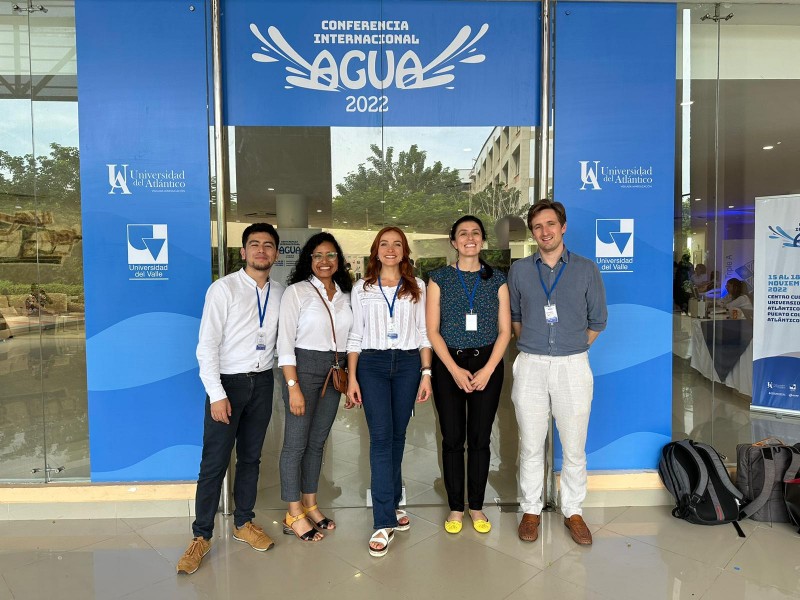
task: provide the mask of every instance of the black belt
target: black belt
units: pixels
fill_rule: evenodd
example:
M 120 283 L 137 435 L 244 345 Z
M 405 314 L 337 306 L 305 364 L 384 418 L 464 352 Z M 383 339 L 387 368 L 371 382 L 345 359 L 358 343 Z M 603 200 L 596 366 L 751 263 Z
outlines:
M 263 371 L 257 372 L 252 372 L 233 374 L 220 374 L 221 378 L 252 378 L 256 377 L 260 375 L 268 374 L 272 374 L 272 369 L 268 369 Z
M 476 348 L 456 349 L 447 347 L 449 352 L 452 356 L 472 356 L 476 357 L 482 354 L 491 354 L 494 344 L 490 344 L 483 347 Z

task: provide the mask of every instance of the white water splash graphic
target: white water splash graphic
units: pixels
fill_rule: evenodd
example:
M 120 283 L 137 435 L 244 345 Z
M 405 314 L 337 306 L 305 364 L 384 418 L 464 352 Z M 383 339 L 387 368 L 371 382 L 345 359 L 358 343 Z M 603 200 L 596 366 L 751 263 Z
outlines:
M 414 51 L 408 49 L 397 59 L 393 50 L 385 50 L 382 57 L 377 50 L 364 51 L 354 48 L 346 52 L 339 61 L 327 50 L 320 51 L 311 63 L 296 51 L 275 26 L 268 26 L 266 37 L 262 34 L 256 24 L 250 23 L 250 30 L 260 43 L 260 51 L 251 54 L 253 61 L 264 63 L 289 63 L 284 67 L 287 72 L 285 90 L 297 87 L 311 90 L 335 92 L 362 89 L 368 84 L 377 89 L 387 89 L 393 86 L 399 89 L 422 89 L 443 86 L 449 90 L 453 89 L 455 62 L 470 64 L 483 63 L 487 57 L 477 52 L 476 44 L 488 31 L 489 25 L 485 22 L 473 37 L 471 26 L 464 26 L 442 52 L 425 66 Z M 385 76 L 380 78 L 381 62 L 385 69 Z M 460 58 L 463 53 L 469 55 Z

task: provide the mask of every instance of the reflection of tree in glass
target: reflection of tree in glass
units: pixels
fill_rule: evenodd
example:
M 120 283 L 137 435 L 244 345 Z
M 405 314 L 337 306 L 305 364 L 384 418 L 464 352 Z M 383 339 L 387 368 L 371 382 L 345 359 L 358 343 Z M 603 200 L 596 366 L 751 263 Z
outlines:
M 524 217 L 528 209 L 528 203 L 522 204 L 521 199 L 521 193 L 519 189 L 502 185 L 489 185 L 486 189 L 473 195 L 472 200 L 472 210 L 481 217 L 487 230 L 492 231 L 497 220 L 509 215 Z
M 46 203 L 46 209 L 53 211 L 58 210 L 60 216 L 65 212 L 80 216 L 80 184 L 79 153 L 78 148 L 51 143 L 49 155 L 41 155 L 34 160 L 33 154 L 14 156 L 0 149 L 0 203 L 4 203 L 7 197 L 15 197 L 17 204 L 25 204 L 25 199 L 35 200 Z
M 448 231 L 453 221 L 468 210 L 469 200 L 457 170 L 445 167 L 438 160 L 432 165 L 426 165 L 427 153 L 413 144 L 408 151 L 401 151 L 395 160 L 393 147 L 389 147 L 383 152 L 379 146 L 373 144 L 366 164 L 360 164 L 355 172 L 349 173 L 342 184 L 337 184 L 338 195 L 333 202 L 334 226 L 355 229 L 379 228 L 384 225 L 395 225 L 417 231 L 444 233 Z

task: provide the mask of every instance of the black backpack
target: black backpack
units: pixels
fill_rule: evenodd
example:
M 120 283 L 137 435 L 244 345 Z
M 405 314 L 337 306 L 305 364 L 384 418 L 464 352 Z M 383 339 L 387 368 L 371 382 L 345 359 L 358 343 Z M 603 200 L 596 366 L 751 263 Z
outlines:
M 711 446 L 689 440 L 668 443 L 662 450 L 658 468 L 660 477 L 666 488 L 676 500 L 676 505 L 672 512 L 673 516 L 695 524 L 710 525 L 733 523 L 740 537 L 746 537 L 738 524 L 742 508 L 743 495 L 733 484 L 723 464 L 721 455 Z

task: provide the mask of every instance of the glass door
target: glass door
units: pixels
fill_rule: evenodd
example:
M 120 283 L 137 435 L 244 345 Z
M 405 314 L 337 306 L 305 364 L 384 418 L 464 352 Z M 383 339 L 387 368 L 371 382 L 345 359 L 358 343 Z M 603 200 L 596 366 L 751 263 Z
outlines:
M 759 308 L 755 301 L 756 198 L 797 194 L 800 187 L 792 165 L 796 162 L 800 135 L 794 116 L 800 83 L 800 70 L 786 58 L 796 46 L 800 29 L 800 8 L 788 5 L 735 5 L 705 4 L 679 7 L 678 42 L 678 163 L 675 207 L 674 366 L 674 438 L 690 438 L 711 443 L 733 463 L 737 445 L 775 436 L 792 443 L 798 441 L 798 420 L 789 413 L 754 409 L 754 335 L 764 334 L 764 324 L 753 317 Z
M 0 480 L 24 481 L 86 480 L 89 472 L 82 262 L 75 45 L 74 2 L 61 2 L 44 8 L 26 3 L 7 5 L 8 14 L 0 15 L 0 103 L 4 117 L 0 139 L 0 266 L 0 434 L 2 453 Z

